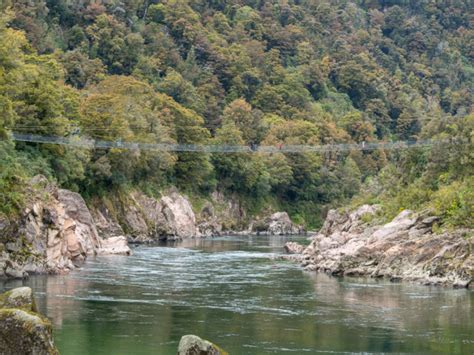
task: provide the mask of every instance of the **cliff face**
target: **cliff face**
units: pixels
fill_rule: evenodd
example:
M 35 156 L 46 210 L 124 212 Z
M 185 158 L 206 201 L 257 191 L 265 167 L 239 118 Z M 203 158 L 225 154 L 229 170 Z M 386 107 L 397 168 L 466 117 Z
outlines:
M 88 255 L 103 254 L 130 254 L 125 237 L 106 239 L 99 236 L 93 219 L 82 197 L 78 194 L 71 191 L 60 189 L 49 183 L 44 177 L 38 176 L 31 180 L 28 190 L 28 200 L 26 206 L 19 217 L 14 220 L 3 220 L 0 224 L 0 277 L 5 276 L 11 278 L 22 278 L 34 273 L 57 273 L 66 272 L 81 264 Z
M 98 230 L 101 235 L 116 236 L 127 235 L 129 241 L 141 243 L 166 240 L 170 241 L 188 238 L 210 237 L 226 233 L 258 233 L 276 235 L 303 233 L 303 227 L 294 225 L 286 212 L 278 212 L 256 221 L 252 221 L 236 199 L 226 197 L 216 192 L 211 195 L 209 200 L 198 210 L 194 210 L 188 198 L 175 190 L 171 190 L 164 193 L 161 198 L 155 199 L 136 191 L 126 196 L 124 200 L 113 198 L 107 203 L 103 200 L 97 200 L 91 210 Z
M 459 287 L 468 287 L 474 275 L 474 256 L 473 251 L 474 231 L 463 229 L 437 234 L 433 232 L 433 225 L 439 219 L 434 216 L 424 216 L 405 210 L 389 223 L 381 226 L 369 226 L 365 221 L 371 219 L 377 212 L 377 206 L 366 205 L 349 214 L 331 210 L 320 232 L 313 236 L 310 244 L 296 259 L 300 260 L 307 270 L 325 272 L 336 275 L 383 277 L 393 280 L 406 280 L 429 284 L 445 285 Z M 301 248 L 293 243 L 286 246 L 288 252 L 301 252 Z
M 101 234 L 112 236 L 116 236 L 127 235 L 130 241 L 135 242 L 145 242 L 161 240 L 175 240 L 185 238 L 199 237 L 200 235 L 196 221 L 196 217 L 193 211 L 189 200 L 175 191 L 173 191 L 158 200 L 147 196 L 139 192 L 134 192 L 129 195 L 126 202 L 115 200 L 113 202 L 114 214 L 104 203 L 99 202 L 96 207 L 92 209 L 96 225 Z

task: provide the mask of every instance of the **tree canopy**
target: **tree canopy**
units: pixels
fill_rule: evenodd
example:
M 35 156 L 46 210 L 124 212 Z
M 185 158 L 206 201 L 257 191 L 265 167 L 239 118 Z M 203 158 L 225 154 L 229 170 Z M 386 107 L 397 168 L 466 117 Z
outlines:
M 312 212 L 343 203 L 357 194 L 407 208 L 410 200 L 443 209 L 434 202 L 446 196 L 453 201 L 452 211 L 440 211 L 451 223 L 466 224 L 456 213 L 472 213 L 472 187 L 472 117 L 474 77 L 474 35 L 470 1 L 309 1 L 266 1 L 140 0 L 128 1 L 8 0 L 0 4 L 0 138 L 0 155 L 10 168 L 2 170 L 2 183 L 10 186 L 16 175 L 19 180 L 40 172 L 66 187 L 90 194 L 131 184 L 159 189 L 173 184 L 192 193 L 207 194 L 217 189 L 253 200 L 274 196 L 277 203 L 287 206 L 312 206 L 303 218 L 312 224 Z M 89 151 L 43 144 L 12 143 L 8 138 L 11 131 L 37 134 L 154 143 L 272 145 L 346 143 L 428 139 L 457 139 L 457 144 L 396 153 L 383 151 L 279 154 L 210 154 L 131 151 L 116 149 Z M 377 184 L 378 193 L 366 193 Z M 414 197 L 420 189 L 424 198 Z M 28 168 L 19 163 L 28 159 Z

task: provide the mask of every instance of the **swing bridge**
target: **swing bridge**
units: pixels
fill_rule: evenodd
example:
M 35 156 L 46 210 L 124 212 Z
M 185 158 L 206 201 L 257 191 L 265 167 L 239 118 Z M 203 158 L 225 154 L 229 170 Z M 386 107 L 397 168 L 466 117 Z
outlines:
M 387 150 L 398 150 L 465 143 L 462 140 L 453 138 L 441 140 L 428 139 L 424 140 L 412 140 L 384 142 L 381 141 L 375 142 L 348 143 L 316 145 L 288 145 L 284 144 L 272 145 L 230 145 L 163 143 L 125 142 L 120 140 L 112 141 L 92 139 L 74 135 L 66 137 L 56 136 L 52 136 L 24 133 L 12 132 L 11 137 L 13 141 L 37 143 L 61 145 L 87 149 L 113 149 L 140 150 L 172 152 L 228 153 L 275 153 L 346 152 L 355 150 L 362 151 Z

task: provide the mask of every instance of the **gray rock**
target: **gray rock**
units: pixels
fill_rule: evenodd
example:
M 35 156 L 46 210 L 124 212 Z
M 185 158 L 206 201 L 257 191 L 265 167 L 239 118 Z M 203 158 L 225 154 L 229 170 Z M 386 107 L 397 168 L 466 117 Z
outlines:
M 4 273 L 7 278 L 16 279 L 21 279 L 26 278 L 29 276 L 24 272 L 22 267 L 15 263 L 10 263 L 10 265 L 9 265 L 5 268 Z
M 131 193 L 128 197 L 128 202 L 116 201 L 119 214 L 113 217 L 109 214 L 104 206 L 99 206 L 98 210 L 94 212 L 99 222 L 99 230 L 104 231 L 108 231 L 115 230 L 111 235 L 114 236 L 126 235 L 131 242 L 142 243 L 150 242 L 158 240 L 175 240 L 187 238 L 192 238 L 201 236 L 192 207 L 188 199 L 174 190 L 172 190 L 158 200 L 138 192 Z M 119 219 L 123 228 L 117 228 Z
M 0 234 L 1 249 L 0 268 L 0 275 L 9 278 L 23 278 L 35 273 L 61 273 L 69 271 L 82 263 L 88 255 L 95 255 L 100 248 L 101 253 L 115 253 L 126 254 L 126 247 L 121 240 L 120 250 L 117 245 L 112 247 L 102 248 L 101 239 L 98 234 L 94 220 L 82 197 L 74 192 L 57 188 L 47 182 L 43 176 L 32 179 L 31 184 L 27 189 L 27 196 L 26 207 L 21 216 L 7 224 L 8 232 Z
M 37 312 L 36 306 L 31 288 L 27 287 L 19 287 L 6 292 L 0 295 L 0 308 L 19 308 L 23 309 L 27 311 Z
M 196 218 L 189 200 L 176 192 L 174 192 L 169 195 L 161 198 L 160 202 L 162 205 L 162 211 L 165 217 L 166 222 L 174 235 L 180 238 L 192 237 L 196 237 L 200 236 L 196 224 Z
M 308 270 L 325 272 L 336 275 L 351 275 L 377 277 L 385 277 L 392 280 L 405 280 L 428 284 L 445 285 L 457 287 L 469 287 L 474 273 L 474 258 L 473 254 L 474 230 L 457 230 L 440 234 L 433 234 L 430 225 L 436 221 L 436 217 L 421 218 L 412 211 L 403 211 L 389 223 L 381 226 L 369 226 L 364 222 L 366 213 L 375 214 L 378 207 L 363 206 L 350 214 L 331 210 L 328 214 L 325 222 L 319 233 L 312 237 L 310 245 L 304 250 L 302 263 Z
M 294 224 L 291 220 L 289 216 L 286 212 L 277 212 L 262 220 L 255 222 L 252 226 L 252 231 L 262 234 L 277 235 L 290 235 L 299 234 L 304 232 L 303 228 Z
M 113 254 L 118 255 L 130 255 L 132 254 L 131 250 L 128 245 L 127 240 L 124 236 L 116 236 L 118 237 L 113 237 L 101 240 L 101 245 L 97 252 L 98 254 L 105 255 L 109 255 Z
M 181 338 L 178 348 L 178 355 L 223 355 L 227 354 L 216 345 L 206 340 L 204 340 L 194 335 L 186 335 Z
M 36 187 L 43 188 L 43 189 L 47 187 L 49 183 L 48 179 L 43 175 L 39 174 L 30 179 L 29 182 L 30 185 Z
M 306 248 L 302 245 L 298 243 L 294 242 L 286 242 L 284 246 L 285 251 L 290 254 L 302 254 L 305 249 Z
M 20 246 L 18 242 L 8 242 L 10 243 L 6 243 L 5 246 L 6 250 L 10 252 L 18 252 L 21 248 L 21 244 Z
M 37 313 L 35 302 L 31 289 L 27 287 L 22 287 L 6 292 L 0 296 L 0 353 L 6 355 L 16 355 L 21 354 L 30 355 L 55 355 L 59 354 L 52 337 L 52 327 L 49 321 L 44 317 Z

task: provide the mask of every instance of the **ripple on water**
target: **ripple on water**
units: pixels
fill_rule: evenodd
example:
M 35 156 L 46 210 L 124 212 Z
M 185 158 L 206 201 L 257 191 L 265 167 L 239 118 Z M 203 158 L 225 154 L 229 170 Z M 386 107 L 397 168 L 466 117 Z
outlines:
M 175 352 L 180 337 L 185 333 L 196 333 L 215 341 L 232 354 L 329 353 L 403 353 L 411 350 L 421 353 L 473 353 L 473 292 L 466 290 L 452 290 L 353 278 L 340 279 L 302 271 L 299 265 L 276 259 L 286 239 L 282 238 L 221 238 L 203 241 L 195 248 L 140 246 L 134 249 L 134 255 L 126 258 L 97 257 L 88 261 L 80 272 L 73 272 L 68 277 L 57 276 L 35 285 L 40 303 L 53 321 L 60 349 L 66 354 L 78 354 L 77 349 L 94 349 L 94 354 L 170 354 Z

